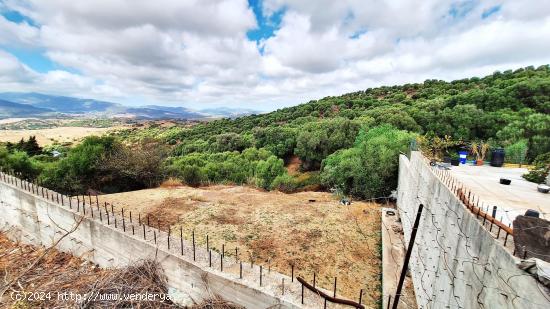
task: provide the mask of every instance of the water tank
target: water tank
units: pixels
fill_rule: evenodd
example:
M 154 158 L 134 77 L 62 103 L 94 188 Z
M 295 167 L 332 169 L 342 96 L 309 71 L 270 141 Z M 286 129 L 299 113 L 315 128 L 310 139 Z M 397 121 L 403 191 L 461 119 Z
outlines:
M 502 167 L 504 163 L 504 159 L 505 153 L 503 148 L 497 148 L 492 151 L 491 162 L 490 160 L 490 165 L 496 167 Z

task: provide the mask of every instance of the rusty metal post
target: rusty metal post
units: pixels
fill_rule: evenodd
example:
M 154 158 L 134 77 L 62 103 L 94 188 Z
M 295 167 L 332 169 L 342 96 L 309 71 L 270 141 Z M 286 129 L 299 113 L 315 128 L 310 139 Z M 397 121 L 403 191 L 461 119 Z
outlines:
M 242 262 L 240 262 L 240 272 L 239 270 L 240 273 L 239 278 L 242 279 L 243 278 L 243 274 L 242 269 L 243 271 Z
M 181 255 L 184 255 L 183 244 L 183 233 L 181 225 L 180 227 L 180 241 L 181 251 Z
M 424 205 L 420 203 L 417 213 L 413 227 L 408 246 L 399 280 L 395 296 L 394 304 L 393 305 L 393 309 L 397 309 L 398 304 L 406 274 L 410 258 L 416 237 L 417 232 Z
M 304 304 L 304 286 L 302 282 L 301 285 L 301 304 Z
M 170 237 L 171 231 L 170 226 L 168 226 L 168 230 L 167 241 L 167 247 L 169 251 L 170 249 Z
M 193 260 L 196 261 L 196 253 L 195 236 L 195 232 L 193 228 L 192 235 L 192 239 L 193 255 Z

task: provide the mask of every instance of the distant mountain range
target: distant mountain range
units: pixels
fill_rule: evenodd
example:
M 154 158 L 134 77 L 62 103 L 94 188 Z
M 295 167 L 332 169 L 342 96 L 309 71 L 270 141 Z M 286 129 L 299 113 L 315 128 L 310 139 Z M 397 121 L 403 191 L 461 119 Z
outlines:
M 217 117 L 227 117 L 232 118 L 247 115 L 260 113 L 260 112 L 248 109 L 228 108 L 224 107 L 220 108 L 211 108 L 200 110 L 194 110 L 183 107 L 175 107 L 152 105 L 137 107 L 129 107 L 121 104 L 103 101 L 62 96 L 56 96 L 38 93 L 23 93 L 7 92 L 5 93 L 0 93 L 0 119 L 4 118 L 21 117 L 37 117 L 42 118 L 56 116 L 87 116 L 110 117 L 123 117 L 143 119 L 201 119 Z
M 4 118 L 21 117 L 27 117 L 30 115 L 37 115 L 44 114 L 50 112 L 50 110 L 42 108 L 35 107 L 31 105 L 15 103 L 10 101 L 0 100 L 0 119 Z

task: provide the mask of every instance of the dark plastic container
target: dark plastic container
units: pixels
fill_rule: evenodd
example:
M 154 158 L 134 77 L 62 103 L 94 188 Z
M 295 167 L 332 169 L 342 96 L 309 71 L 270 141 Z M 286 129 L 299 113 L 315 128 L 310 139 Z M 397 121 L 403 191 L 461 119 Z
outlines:
M 490 160 L 490 165 L 494 167 L 502 167 L 504 163 L 504 161 L 505 153 L 503 148 L 497 148 L 492 151 L 491 162 Z
M 525 216 L 539 218 L 539 214 L 540 215 L 538 211 L 530 209 L 529 209 L 525 212 Z

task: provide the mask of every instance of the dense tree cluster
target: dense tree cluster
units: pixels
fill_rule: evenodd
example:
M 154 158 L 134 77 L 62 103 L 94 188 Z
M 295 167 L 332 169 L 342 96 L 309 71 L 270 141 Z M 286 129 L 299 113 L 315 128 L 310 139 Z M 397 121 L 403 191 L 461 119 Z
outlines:
M 374 88 L 334 97 L 329 97 L 265 114 L 204 122 L 192 126 L 166 128 L 158 127 L 120 132 L 115 139 L 89 139 L 68 151 L 65 156 L 53 162 L 33 159 L 37 155 L 23 149 L 0 149 L 0 165 L 11 168 L 29 169 L 28 177 L 39 177 L 55 186 L 80 191 L 90 188 L 113 191 L 154 185 L 166 176 L 178 177 L 190 185 L 221 183 L 253 184 L 266 189 L 295 190 L 316 182 L 352 195 L 364 198 L 385 195 L 396 186 L 397 154 L 405 151 L 414 136 L 442 137 L 447 136 L 454 141 L 486 141 L 493 147 L 504 147 L 511 162 L 528 163 L 550 151 L 550 67 L 546 65 L 537 68 L 529 67 L 511 71 L 498 72 L 482 78 L 472 78 L 453 81 L 428 80 L 423 83 Z M 139 157 L 142 141 L 155 139 L 157 144 L 169 147 L 168 152 L 150 153 Z M 296 159 L 302 164 L 299 173 L 288 174 L 283 164 Z M 119 180 L 123 185 L 112 185 Z
M 145 140 L 136 145 L 130 146 L 121 143 L 119 139 L 110 136 L 98 137 L 93 136 L 85 138 L 83 142 L 67 150 L 62 157 L 54 158 L 49 154 L 31 156 L 24 151 L 10 150 L 6 147 L 0 147 L 0 166 L 5 170 L 18 173 L 25 179 L 37 180 L 47 187 L 64 193 L 75 194 L 85 193 L 90 189 L 106 192 L 115 192 L 139 189 L 158 185 L 165 175 L 163 167 L 167 152 L 167 148 L 156 141 L 149 141 Z

